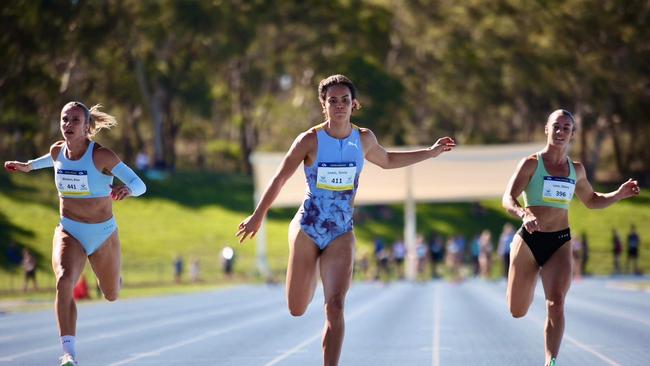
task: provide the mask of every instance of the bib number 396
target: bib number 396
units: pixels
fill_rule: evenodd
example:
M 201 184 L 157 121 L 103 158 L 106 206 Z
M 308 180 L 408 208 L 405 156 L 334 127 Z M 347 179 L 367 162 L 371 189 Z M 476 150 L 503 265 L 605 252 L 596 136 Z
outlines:
M 542 197 L 543 201 L 547 202 L 560 203 L 564 204 L 570 202 L 573 196 L 575 188 L 575 180 L 561 177 L 545 176 L 544 178 L 543 193 Z

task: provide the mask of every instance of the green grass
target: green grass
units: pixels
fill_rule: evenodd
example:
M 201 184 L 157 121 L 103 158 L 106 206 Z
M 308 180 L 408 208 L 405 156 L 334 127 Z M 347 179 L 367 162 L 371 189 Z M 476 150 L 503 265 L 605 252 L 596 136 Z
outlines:
M 171 283 L 173 259 L 178 255 L 184 256 L 186 272 L 192 259 L 200 259 L 202 279 L 208 283 L 222 283 L 224 279 L 220 268 L 220 250 L 227 245 L 233 246 L 237 253 L 235 270 L 237 278 L 244 280 L 261 280 L 255 271 L 255 241 L 248 241 L 242 245 L 237 243 L 234 234 L 238 224 L 253 208 L 251 180 L 247 177 L 212 173 L 178 172 L 166 181 L 147 181 L 148 191 L 145 196 L 115 203 L 114 208 L 123 248 L 123 274 L 127 288 L 133 285 Z M 19 269 L 9 267 L 5 257 L 5 248 L 10 239 L 35 251 L 39 260 L 39 286 L 53 288 L 53 278 L 50 266 L 51 240 L 53 230 L 58 222 L 58 203 L 51 172 L 37 172 L 29 174 L 9 174 L 2 172 L 0 177 L 0 291 L 21 288 L 22 280 Z M 609 274 L 612 270 L 610 243 L 612 228 L 617 228 L 624 238 L 631 223 L 636 223 L 643 243 L 650 239 L 650 227 L 644 224 L 650 221 L 650 193 L 644 192 L 641 197 L 619 203 L 605 210 L 588 210 L 575 199 L 570 212 L 573 235 L 587 232 L 591 251 L 588 271 L 597 274 Z M 419 204 L 417 208 L 418 218 L 418 231 L 427 237 L 432 232 L 449 235 L 461 232 L 470 237 L 487 227 L 497 238 L 504 222 L 509 220 L 496 199 L 481 202 L 482 212 L 476 212 L 474 203 Z M 356 232 L 359 243 L 359 253 L 372 253 L 372 240 L 379 236 L 390 244 L 403 233 L 403 206 L 394 204 L 387 210 L 393 214 L 388 217 L 381 215 L 379 207 L 359 207 L 356 223 Z M 287 225 L 294 213 L 293 209 L 272 210 L 267 221 L 268 252 L 269 264 L 277 280 L 282 280 L 286 266 L 287 254 Z M 650 267 L 650 258 L 642 242 L 640 267 L 647 272 Z M 91 273 L 88 265 L 85 272 Z

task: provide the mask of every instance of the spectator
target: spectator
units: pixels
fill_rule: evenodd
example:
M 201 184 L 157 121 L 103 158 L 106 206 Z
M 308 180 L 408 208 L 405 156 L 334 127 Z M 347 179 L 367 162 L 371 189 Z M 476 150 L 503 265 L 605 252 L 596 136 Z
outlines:
M 459 236 L 456 237 L 450 236 L 447 242 L 446 257 L 446 263 L 449 268 L 451 273 L 452 281 L 457 282 L 462 280 L 461 266 L 464 247 L 464 240 Z
M 418 235 L 416 241 L 416 246 L 415 251 L 416 249 L 417 267 L 417 272 L 418 278 L 423 273 L 427 263 L 427 251 L 428 249 L 423 237 L 420 235 Z
M 389 279 L 391 274 L 390 261 L 391 254 L 389 248 L 383 248 L 376 254 L 377 264 L 377 270 L 375 278 L 376 280 L 380 280 L 384 283 L 387 283 Z
M 200 263 L 198 258 L 195 258 L 192 262 L 190 268 L 191 283 L 196 283 L 200 281 Z
M 632 264 L 632 274 L 640 274 L 638 267 L 638 261 L 640 242 L 640 238 L 637 232 L 634 224 L 632 224 L 629 232 L 627 238 L 627 253 L 626 268 L 626 272 L 630 273 L 629 270 L 629 265 Z
M 182 256 L 178 255 L 174 261 L 173 263 L 174 269 L 174 277 L 175 283 L 180 283 L 181 281 L 184 268 L 184 262 Z
M 491 238 L 491 231 L 487 230 L 483 230 L 478 240 L 479 248 L 479 273 L 482 278 L 489 278 L 491 273 L 492 265 L 492 258 L 493 244 Z
M 473 276 L 475 277 L 479 275 L 480 271 L 479 261 L 480 249 L 480 235 L 475 235 L 471 242 L 471 259 Z
M 357 260 L 357 262 L 354 268 L 354 271 L 358 273 L 362 280 L 366 281 L 368 278 L 369 262 L 368 253 L 364 250 Z
M 145 151 L 140 151 L 136 156 L 136 163 L 135 161 L 136 166 L 139 171 L 146 172 L 149 168 L 149 157 Z
M 36 278 L 37 262 L 36 258 L 27 247 L 23 249 L 22 265 L 24 272 L 24 281 L 23 292 L 27 292 L 28 287 L 28 283 L 31 279 L 33 286 L 33 290 L 38 290 L 37 282 Z
M 376 267 L 375 280 L 378 280 L 380 277 L 381 262 L 381 258 L 384 257 L 384 244 L 382 239 L 377 237 L 374 241 L 374 253 L 375 263 Z
M 622 253 L 623 248 L 621 240 L 619 235 L 616 229 L 612 229 L 612 243 L 614 274 L 621 274 L 620 261 L 620 257 Z
M 582 245 L 582 254 L 581 271 L 582 275 L 586 275 L 587 273 L 587 263 L 589 259 L 589 248 L 587 236 L 586 232 L 583 231 L 581 235 Z
M 392 252 L 393 250 L 393 258 L 395 262 L 396 268 L 397 276 L 400 280 L 404 278 L 404 262 L 406 254 L 406 248 L 402 240 L 397 240 L 393 245 Z
M 510 245 L 512 241 L 515 234 L 514 228 L 511 223 L 508 222 L 504 224 L 501 235 L 500 235 L 498 244 L 497 253 L 501 259 L 503 271 L 503 275 L 507 280 L 508 276 L 510 258 Z
M 573 277 L 575 281 L 581 280 L 582 276 L 582 264 L 583 248 L 583 244 L 580 238 L 576 237 L 571 239 L 571 245 L 573 261 Z
M 230 279 L 232 276 L 234 268 L 235 253 L 232 247 L 227 246 L 222 249 L 222 266 L 225 276 Z
M 444 258 L 445 249 L 444 246 L 444 238 L 436 235 L 433 235 L 431 242 L 429 251 L 431 258 L 431 262 L 432 270 L 431 274 L 432 278 L 437 278 L 441 276 L 438 271 L 438 267 Z

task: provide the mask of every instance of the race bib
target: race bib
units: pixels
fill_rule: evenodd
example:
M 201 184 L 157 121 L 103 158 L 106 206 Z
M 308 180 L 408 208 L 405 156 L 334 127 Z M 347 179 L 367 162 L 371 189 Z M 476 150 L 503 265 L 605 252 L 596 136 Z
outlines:
M 319 163 L 317 171 L 317 188 L 335 191 L 339 191 L 352 190 L 354 187 L 354 181 L 356 173 L 356 162 L 344 162 L 342 163 Z
M 78 170 L 68 170 L 58 169 L 55 176 L 57 188 L 61 195 L 68 196 L 81 196 L 90 195 L 90 190 L 88 184 L 88 173 L 84 170 L 76 171 Z
M 542 200 L 548 202 L 567 204 L 570 202 L 573 196 L 575 188 L 575 180 L 561 177 L 545 176 L 544 177 Z

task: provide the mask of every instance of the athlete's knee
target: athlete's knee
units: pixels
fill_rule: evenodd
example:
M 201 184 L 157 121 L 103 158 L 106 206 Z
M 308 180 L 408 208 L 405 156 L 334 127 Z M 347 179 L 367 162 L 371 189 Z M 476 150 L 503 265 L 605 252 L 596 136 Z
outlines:
M 106 282 L 98 282 L 100 288 L 105 299 L 110 302 L 117 301 L 121 287 L 122 281 L 121 276 L 118 281 L 108 286 L 107 286 Z
M 514 299 L 508 295 L 507 299 L 509 310 L 511 314 L 514 318 L 519 318 L 524 317 L 527 313 L 529 306 L 520 302 L 514 301 Z
M 510 312 L 513 318 L 520 318 L 524 317 L 527 313 L 527 309 L 523 308 L 525 309 L 514 307 L 510 307 Z
M 343 314 L 344 306 L 344 298 L 337 296 L 335 297 L 329 298 L 325 304 L 325 309 L 328 320 L 334 320 L 342 318 Z
M 291 315 L 295 317 L 299 317 L 303 315 L 304 315 L 308 306 L 308 303 L 301 301 L 295 301 L 289 300 L 288 303 L 288 308 Z
M 547 311 L 550 316 L 562 316 L 564 312 L 564 296 L 560 296 L 549 299 L 547 299 L 546 302 Z
M 69 275 L 62 271 L 62 272 L 56 275 L 56 290 L 59 295 L 64 294 L 72 294 L 75 284 L 73 278 Z
M 111 291 L 103 292 L 104 297 L 107 301 L 111 302 L 116 301 L 119 297 L 119 290 L 115 290 Z
M 292 305 L 294 306 L 289 305 L 289 311 L 291 315 L 295 317 L 299 317 L 303 315 L 306 311 L 306 306 L 300 306 Z

